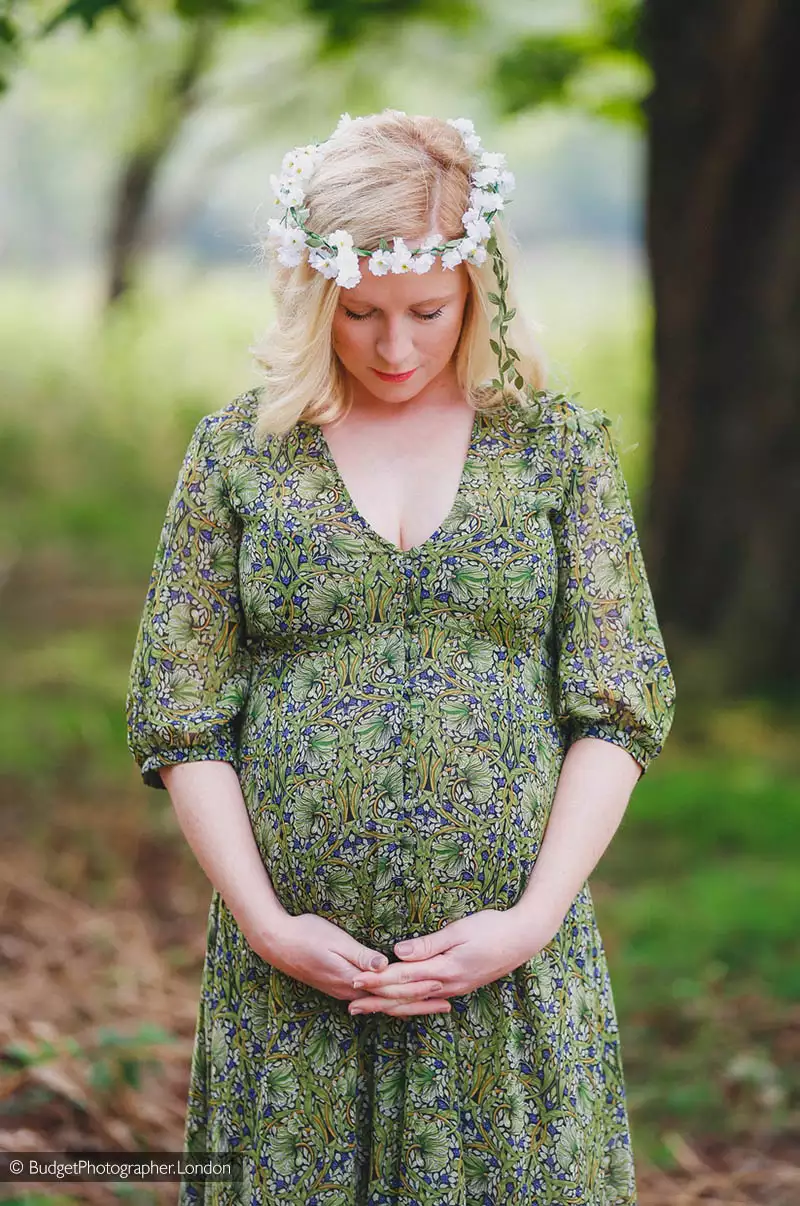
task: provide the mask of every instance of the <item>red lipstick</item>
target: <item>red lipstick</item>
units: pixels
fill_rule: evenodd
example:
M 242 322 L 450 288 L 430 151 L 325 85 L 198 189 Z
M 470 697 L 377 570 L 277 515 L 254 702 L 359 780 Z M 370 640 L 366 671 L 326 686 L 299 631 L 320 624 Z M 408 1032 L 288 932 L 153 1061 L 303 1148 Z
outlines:
M 417 369 L 413 369 L 405 373 L 397 374 L 384 373 L 374 369 L 373 370 L 380 379 L 389 382 L 403 382 L 409 379 Z

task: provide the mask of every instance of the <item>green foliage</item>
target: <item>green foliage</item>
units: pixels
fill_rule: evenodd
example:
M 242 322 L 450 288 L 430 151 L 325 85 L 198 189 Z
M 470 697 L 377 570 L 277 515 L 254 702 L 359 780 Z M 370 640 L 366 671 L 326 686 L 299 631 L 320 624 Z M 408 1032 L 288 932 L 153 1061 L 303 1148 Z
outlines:
M 497 339 L 490 339 L 491 347 L 498 359 L 498 376 L 491 384 L 501 391 L 507 382 L 515 385 L 517 389 L 523 389 L 525 382 L 515 366 L 520 356 L 507 342 L 507 331 L 516 314 L 516 309 L 507 306 L 508 269 L 495 238 L 492 234 L 487 245 L 487 249 L 493 260 L 495 277 L 498 287 L 498 293 L 489 292 L 488 300 L 498 308 L 491 321 L 491 329 L 497 332 Z
M 542 35 L 534 34 L 520 40 L 515 46 L 500 57 L 495 70 L 495 85 L 506 110 L 512 113 L 546 102 L 562 102 L 565 97 L 568 83 L 581 67 L 593 44 L 583 36 L 565 35 Z
M 641 53 L 642 0 L 592 0 L 600 27 L 604 30 L 606 44 L 614 50 L 636 54 Z
M 304 12 L 323 26 L 326 47 L 350 47 L 366 37 L 375 26 L 391 24 L 421 18 L 454 27 L 462 26 L 475 18 L 476 10 L 470 0 L 299 0 L 298 17 Z M 148 17 L 147 0 L 70 0 L 42 27 L 41 34 L 48 34 L 60 26 L 72 22 L 79 22 L 86 30 L 92 30 L 100 18 L 115 11 L 132 25 L 137 25 Z M 250 17 L 258 21 L 269 15 L 269 6 L 254 0 L 172 0 L 172 8 L 176 15 L 189 22 L 212 18 L 222 20 Z
M 611 120 L 642 125 L 641 103 L 650 89 L 651 79 L 641 49 L 639 0 L 594 0 L 592 17 L 583 28 L 544 31 L 528 34 L 499 56 L 493 74 L 493 91 L 505 112 L 514 113 L 542 104 L 574 106 Z
M 176 1038 L 161 1027 L 149 1022 L 143 1022 L 133 1034 L 122 1034 L 111 1028 L 100 1028 L 90 1043 L 82 1044 L 69 1035 L 59 1038 L 57 1042 L 41 1039 L 33 1043 L 10 1043 L 5 1046 L 5 1055 L 19 1066 L 26 1067 L 45 1065 L 67 1058 L 84 1064 L 88 1068 L 87 1081 L 91 1088 L 103 1094 L 111 1094 L 124 1086 L 140 1089 L 143 1073 L 158 1067 L 158 1048 L 175 1044 Z
M 110 1095 L 119 1087 L 126 1086 L 134 1088 L 140 1088 L 142 1075 L 146 1070 L 154 1070 L 158 1065 L 158 1051 L 152 1049 L 175 1044 L 175 1038 L 161 1028 L 150 1023 L 143 1023 L 134 1035 L 122 1035 L 111 1029 L 105 1029 L 98 1032 L 96 1046 L 84 1053 L 90 1063 L 90 1083 L 93 1088 Z
M 24 1192 L 18 1194 L 14 1192 L 9 1196 L 3 1196 L 4 1206 L 78 1206 L 82 1198 L 50 1192 L 46 1193 Z
M 0 13 L 0 43 L 8 47 L 13 47 L 18 43 L 20 35 L 17 27 L 11 19 L 11 16 L 7 13 Z
M 307 13 L 321 23 L 325 36 L 325 48 L 334 50 L 351 47 L 368 37 L 376 27 L 398 25 L 411 20 L 425 19 L 452 29 L 468 26 L 477 15 L 476 6 L 469 0 L 303 0 L 303 6 Z
M 135 25 L 141 16 L 131 0 L 72 0 L 54 15 L 42 28 L 41 33 L 45 36 L 64 24 L 75 21 L 81 23 L 86 30 L 93 30 L 100 17 L 115 11 L 131 25 Z

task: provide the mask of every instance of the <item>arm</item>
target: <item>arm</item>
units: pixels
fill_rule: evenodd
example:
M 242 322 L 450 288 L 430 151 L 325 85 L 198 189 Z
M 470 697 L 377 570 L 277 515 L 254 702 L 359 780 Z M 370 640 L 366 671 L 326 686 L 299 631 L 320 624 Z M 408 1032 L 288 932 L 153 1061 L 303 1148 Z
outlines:
M 634 787 L 642 772 L 641 768 L 623 748 L 601 739 L 588 737 L 578 739 L 569 748 L 562 767 L 545 835 L 525 891 L 512 910 L 528 932 L 535 928 L 537 950 L 555 936 L 572 902 L 596 866 L 620 825 Z
M 157 547 L 132 658 L 126 701 L 128 746 L 141 771 L 144 785 L 164 790 L 159 771 L 165 766 L 216 759 L 239 766 L 239 726 L 248 696 L 250 658 L 238 578 L 240 520 L 227 488 L 223 459 L 216 447 L 216 416 L 209 416 L 198 424 L 188 446 L 167 510 Z
M 567 747 L 543 841 L 526 888 L 517 905 L 529 928 L 535 916 L 549 941 L 558 930 L 569 907 L 602 856 L 620 824 L 635 784 L 661 751 L 672 724 L 676 691 L 651 593 L 630 500 L 608 420 L 599 412 L 587 412 L 571 403 L 563 457 L 568 473 L 563 505 L 553 526 L 560 575 L 552 625 L 557 668 L 556 703 Z
M 167 509 L 153 565 L 131 665 L 127 697 L 127 741 L 147 787 L 167 789 L 183 832 L 212 885 L 219 891 L 250 944 L 260 953 L 266 949 L 266 939 L 286 912 L 279 903 L 257 848 L 237 771 L 240 754 L 239 727 L 248 696 L 249 654 L 238 574 L 240 520 L 227 487 L 224 459 L 216 444 L 217 418 L 211 415 L 200 421 L 191 438 Z
M 198 761 L 161 768 L 161 778 L 169 794 L 183 832 L 198 861 L 214 887 L 218 890 L 251 947 L 263 957 L 268 957 L 269 944 L 281 922 L 288 914 L 278 900 L 256 844 L 236 771 L 230 763 L 221 761 Z

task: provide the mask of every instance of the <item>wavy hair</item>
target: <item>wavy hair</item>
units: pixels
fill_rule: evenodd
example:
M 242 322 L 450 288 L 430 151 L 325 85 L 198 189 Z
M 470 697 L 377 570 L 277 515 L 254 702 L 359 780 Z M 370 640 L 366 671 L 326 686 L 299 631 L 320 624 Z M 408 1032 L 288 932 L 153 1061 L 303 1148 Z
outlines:
M 306 192 L 307 228 L 323 234 L 343 228 L 352 235 L 356 246 L 374 251 L 383 239 L 403 237 L 410 245 L 437 229 L 446 241 L 463 235 L 462 215 L 468 207 L 472 158 L 458 132 L 443 120 L 428 116 L 409 116 L 389 110 L 344 125 L 327 143 Z M 275 302 L 275 320 L 260 342 L 249 348 L 264 377 L 255 427 L 256 440 L 263 443 L 270 434 L 286 435 L 300 419 L 316 424 L 331 422 L 346 413 L 352 402 L 346 374 L 334 350 L 332 328 L 340 289 L 305 261 L 289 269 L 270 256 L 270 280 Z M 494 306 L 488 297 L 497 287 L 491 255 L 480 267 L 467 263 L 468 292 L 463 323 L 455 353 L 457 379 L 473 406 L 488 410 L 506 403 L 502 392 L 488 384 L 497 374 L 497 360 L 490 343 Z M 519 353 L 518 369 L 526 384 L 543 389 L 545 366 L 533 329 L 525 323 L 516 304 L 511 240 L 498 215 L 491 226 L 510 272 L 506 303 L 517 311 L 507 330 L 507 342 Z M 506 391 L 522 400 L 522 392 L 507 385 Z

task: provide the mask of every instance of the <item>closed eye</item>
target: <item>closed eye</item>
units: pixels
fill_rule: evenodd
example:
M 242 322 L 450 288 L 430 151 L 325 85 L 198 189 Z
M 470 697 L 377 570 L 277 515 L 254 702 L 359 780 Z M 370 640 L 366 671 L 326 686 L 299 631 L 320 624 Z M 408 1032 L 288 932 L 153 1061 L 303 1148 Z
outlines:
M 434 311 L 425 313 L 418 312 L 414 312 L 414 316 L 423 321 L 428 321 L 436 319 L 443 313 L 444 305 Z M 346 317 L 355 321 L 361 321 L 370 317 L 375 311 L 370 311 L 362 313 L 353 312 L 346 307 L 343 307 Z

